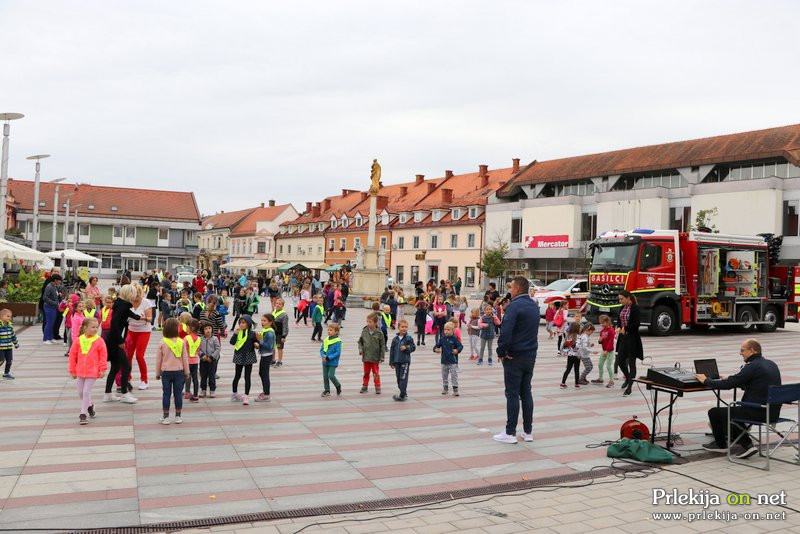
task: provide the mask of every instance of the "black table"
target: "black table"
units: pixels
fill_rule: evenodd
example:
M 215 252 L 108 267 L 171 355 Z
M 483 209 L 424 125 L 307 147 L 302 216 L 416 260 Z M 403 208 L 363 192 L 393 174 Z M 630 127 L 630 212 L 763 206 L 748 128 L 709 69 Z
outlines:
M 706 386 L 690 387 L 684 388 L 664 385 L 642 377 L 634 379 L 634 381 L 645 385 L 646 389 L 654 392 L 652 430 L 650 439 L 651 443 L 655 443 L 655 430 L 658 415 L 664 410 L 668 408 L 668 424 L 666 444 L 666 449 L 676 456 L 682 456 L 672 449 L 672 429 L 673 407 L 678 397 L 682 397 L 687 393 L 710 391 L 714 393 L 717 399 L 717 408 L 723 403 L 728 404 L 721 397 L 720 390 Z M 669 403 L 665 406 L 658 408 L 658 392 L 667 393 L 670 397 Z M 734 389 L 734 403 L 736 400 L 736 389 Z

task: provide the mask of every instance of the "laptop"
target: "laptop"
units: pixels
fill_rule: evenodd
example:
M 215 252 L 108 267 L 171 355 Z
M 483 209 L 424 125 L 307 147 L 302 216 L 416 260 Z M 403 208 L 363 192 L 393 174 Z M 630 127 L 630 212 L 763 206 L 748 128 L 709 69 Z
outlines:
M 699 360 L 694 360 L 694 368 L 696 374 L 703 374 L 712 379 L 718 379 L 720 378 L 716 359 L 701 359 Z

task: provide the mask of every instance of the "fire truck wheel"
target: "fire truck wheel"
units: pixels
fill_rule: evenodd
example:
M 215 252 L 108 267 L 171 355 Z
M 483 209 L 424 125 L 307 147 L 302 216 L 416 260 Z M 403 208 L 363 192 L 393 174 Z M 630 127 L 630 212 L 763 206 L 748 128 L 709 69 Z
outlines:
M 776 330 L 778 321 L 778 316 L 779 312 L 777 307 L 771 305 L 766 308 L 763 319 L 767 324 L 758 325 L 757 327 L 760 332 L 772 332 Z
M 754 325 L 752 323 L 758 320 L 758 315 L 754 308 L 750 306 L 743 306 L 737 310 L 736 321 L 737 322 L 746 324 L 739 326 L 739 330 L 746 332 L 752 330 Z
M 662 304 L 654 307 L 650 329 L 651 334 L 658 336 L 667 336 L 671 334 L 677 329 L 675 311 L 670 307 Z

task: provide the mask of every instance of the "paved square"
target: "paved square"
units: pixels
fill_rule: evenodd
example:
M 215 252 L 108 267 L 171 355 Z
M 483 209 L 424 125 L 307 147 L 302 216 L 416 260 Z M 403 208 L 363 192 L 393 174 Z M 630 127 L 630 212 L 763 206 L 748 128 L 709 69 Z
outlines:
M 230 402 L 231 348 L 225 339 L 217 398 L 184 405 L 184 425 L 159 426 L 161 385 L 152 379 L 149 391 L 133 391 L 140 398 L 138 405 L 103 404 L 100 384 L 94 388 L 98 417 L 88 426 L 77 425 L 78 402 L 74 384 L 67 375 L 62 346 L 41 346 L 39 324 L 20 333 L 21 347 L 15 354 L 15 380 L 0 382 L 3 416 L 0 420 L 0 528 L 81 528 L 132 525 L 321 506 L 422 494 L 582 472 L 598 465 L 608 465 L 604 447 L 590 448 L 586 445 L 616 439 L 620 424 L 635 414 L 649 424 L 649 393 L 623 398 L 620 390 L 596 386 L 562 390 L 558 386 L 564 363 L 542 329 L 534 382 L 535 414 L 533 443 L 498 444 L 490 436 L 503 428 L 505 415 L 501 367 L 477 366 L 461 355 L 461 397 L 442 396 L 438 355 L 432 354 L 432 339 L 412 356 L 408 403 L 394 403 L 395 379 L 387 364 L 382 364 L 383 394 L 359 394 L 361 367 L 355 343 L 367 311 L 350 309 L 342 333 L 344 348 L 338 375 L 344 386 L 343 396 L 323 399 L 318 343 L 310 341 L 311 327 L 292 325 L 283 367 L 271 371 L 273 402 L 246 406 Z M 656 365 L 689 364 L 697 357 L 717 357 L 722 375 L 735 372 L 741 364 L 737 348 L 744 334 L 685 334 L 669 338 L 644 337 L 645 352 Z M 692 453 L 706 440 L 706 411 L 714 402 L 710 392 L 679 399 L 674 422 L 684 441 L 677 448 Z M 800 380 L 797 325 L 761 336 L 766 356 L 779 362 L 785 383 Z M 160 332 L 152 333 L 147 360 L 152 366 Z M 259 393 L 260 381 L 254 371 L 252 393 Z M 747 471 L 748 476 L 769 480 L 770 475 Z M 134 364 L 134 385 L 138 384 L 138 370 Z

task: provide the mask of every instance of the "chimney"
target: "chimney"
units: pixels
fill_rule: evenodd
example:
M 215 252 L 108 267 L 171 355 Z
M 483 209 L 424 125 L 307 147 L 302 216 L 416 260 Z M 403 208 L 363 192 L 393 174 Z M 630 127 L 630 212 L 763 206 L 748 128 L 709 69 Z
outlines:
M 520 159 L 518 158 L 513 158 L 512 161 L 512 171 L 515 173 L 519 171 L 520 169 Z
M 268 203 L 269 207 L 274 207 L 276 204 L 274 199 L 270 199 Z
M 385 196 L 377 196 L 376 209 L 377 212 L 383 211 L 383 210 L 388 208 L 389 198 Z
M 360 193 L 361 197 L 361 201 L 363 201 L 367 199 L 369 195 L 369 193 L 367 192 L 362 192 Z
M 306 206 L 305 211 L 306 213 L 311 211 L 312 206 L 312 202 L 306 202 Z
M 416 177 L 416 184 L 421 184 L 424 180 L 424 175 L 420 174 L 417 174 Z
M 428 183 L 427 186 L 427 190 L 428 194 L 432 193 L 436 188 L 436 184 L 432 183 Z
M 487 186 L 489 181 L 488 172 L 488 165 L 479 165 L 479 175 L 481 178 L 481 187 L 485 187 Z
M 400 189 L 400 196 L 401 198 L 406 196 L 408 191 L 408 187 L 406 186 L 401 186 Z
M 452 177 L 453 177 L 453 171 L 451 170 L 445 170 L 445 178 L 448 179 Z
M 223 211 L 225 210 L 221 210 L 220 212 L 221 214 L 226 212 Z
M 321 207 L 319 203 L 317 203 L 313 206 L 312 211 L 312 216 L 315 217 L 319 217 L 321 213 Z
M 443 188 L 442 190 L 441 188 L 442 196 L 442 201 L 444 204 L 448 204 L 452 203 L 453 195 L 453 190 L 449 188 Z
M 262 201 L 260 204 L 261 209 L 262 208 L 266 207 L 265 206 L 265 205 Z
M 331 206 L 331 202 L 329 198 L 326 198 L 325 200 L 324 198 L 322 210 L 324 211 L 328 211 L 329 210 Z
M 342 193 L 341 195 L 342 197 L 346 197 L 349 193 L 350 191 L 347 189 L 342 189 Z

